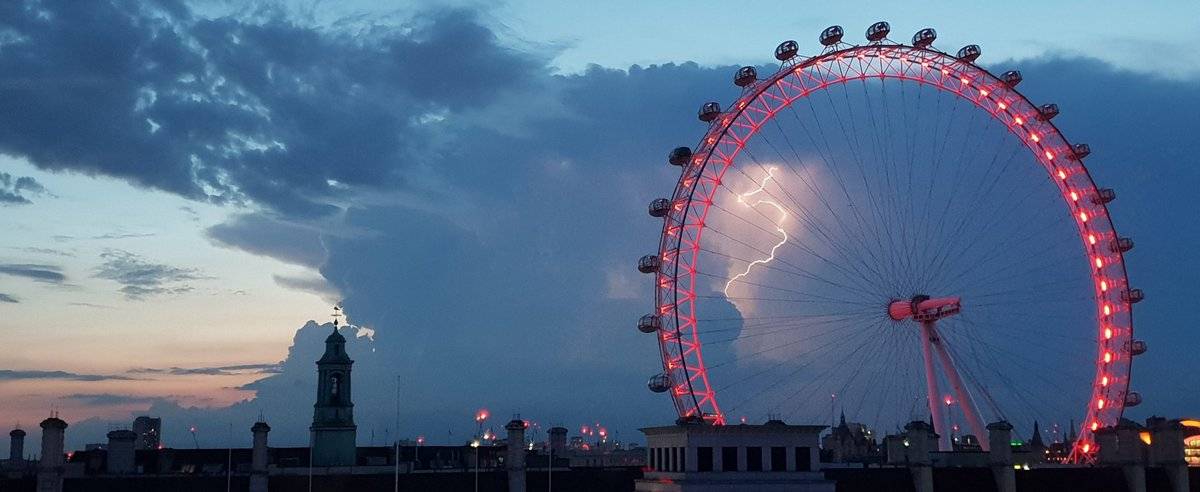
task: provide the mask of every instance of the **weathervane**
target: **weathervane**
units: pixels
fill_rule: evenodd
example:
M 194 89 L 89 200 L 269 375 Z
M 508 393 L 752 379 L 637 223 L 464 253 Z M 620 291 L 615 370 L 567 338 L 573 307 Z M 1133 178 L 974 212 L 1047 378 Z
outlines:
M 340 303 L 334 306 L 334 311 L 332 315 L 335 332 L 338 328 L 340 319 L 345 315 L 342 314 L 342 310 Z

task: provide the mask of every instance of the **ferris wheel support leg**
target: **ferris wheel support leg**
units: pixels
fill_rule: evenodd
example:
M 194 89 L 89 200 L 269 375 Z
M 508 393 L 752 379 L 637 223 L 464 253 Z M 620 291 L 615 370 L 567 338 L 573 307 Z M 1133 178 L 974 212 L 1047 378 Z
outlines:
M 945 428 L 945 422 L 942 412 L 942 407 L 939 401 L 939 394 L 932 352 L 933 338 L 937 336 L 933 330 L 933 322 L 921 322 L 922 353 L 924 361 L 929 411 L 933 420 L 934 432 L 938 434 L 938 451 L 951 451 L 950 434 Z
M 958 400 L 969 426 L 980 444 L 983 451 L 989 451 L 986 429 L 983 425 L 971 396 L 959 375 L 944 342 L 933 323 L 929 322 L 929 331 L 934 336 L 933 348 L 940 360 L 942 366 L 952 386 L 955 396 Z

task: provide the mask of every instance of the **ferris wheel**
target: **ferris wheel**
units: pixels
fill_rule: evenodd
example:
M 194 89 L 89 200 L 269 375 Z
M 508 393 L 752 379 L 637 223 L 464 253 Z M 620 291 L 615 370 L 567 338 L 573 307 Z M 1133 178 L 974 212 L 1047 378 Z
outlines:
M 648 213 L 664 221 L 657 253 L 640 258 L 638 270 L 655 276 L 655 310 L 637 321 L 639 331 L 657 337 L 663 370 L 647 383 L 652 392 L 669 394 L 681 421 L 724 425 L 762 416 L 828 422 L 837 409 L 879 430 L 930 418 L 943 451 L 970 440 L 987 450 L 985 423 L 1005 419 L 1022 430 L 1039 420 L 1045 427 L 1076 425 L 1070 460 L 1083 461 L 1096 451 L 1092 431 L 1118 422 L 1125 408 L 1141 403 L 1141 395 L 1130 390 L 1131 360 L 1147 347 L 1133 336 L 1132 308 L 1144 295 L 1129 285 L 1124 259 L 1134 242 L 1118 235 L 1107 210 L 1115 191 L 1097 187 L 1084 164 L 1090 146 L 1070 143 L 1052 122 L 1060 111 L 1055 104 L 1036 104 L 1016 90 L 1023 77 L 1014 69 L 998 76 L 975 64 L 981 48 L 971 44 L 950 55 L 933 47 L 936 31 L 922 28 L 908 45 L 889 40 L 890 25 L 879 21 L 868 28 L 864 46 L 845 43 L 839 25 L 821 32 L 819 54 L 801 57 L 799 43 L 787 40 L 774 51 L 780 69 L 763 78 L 753 66 L 741 67 L 732 80 L 742 93 L 730 106 L 704 102 L 697 115 L 708 127 L 696 147 L 675 147 L 667 160 L 682 171 L 672 195 L 651 201 Z

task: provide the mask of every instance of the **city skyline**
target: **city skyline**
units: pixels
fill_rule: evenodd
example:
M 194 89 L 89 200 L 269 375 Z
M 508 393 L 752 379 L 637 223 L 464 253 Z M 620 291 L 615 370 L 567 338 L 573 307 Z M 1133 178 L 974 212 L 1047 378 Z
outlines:
M 473 410 L 483 405 L 499 416 L 519 412 L 547 423 L 602 422 L 630 436 L 639 424 L 674 419 L 669 402 L 645 391 L 644 380 L 659 367 L 657 349 L 633 329 L 638 315 L 649 309 L 651 286 L 633 265 L 649 249 L 659 226 L 645 215 L 645 202 L 662 194 L 677 176 L 664 162 L 668 150 L 699 138 L 694 112 L 704 100 L 731 101 L 738 91 L 730 82 L 736 64 L 769 64 L 774 43 L 791 38 L 813 53 L 820 29 L 837 22 L 857 39 L 870 22 L 886 18 L 904 38 L 921 27 L 936 27 L 947 47 L 980 43 L 989 69 L 1022 69 L 1026 93 L 1062 105 L 1062 128 L 1075 140 L 1093 145 L 1092 173 L 1121 196 L 1113 218 L 1139 245 L 1129 262 L 1131 280 L 1150 295 L 1139 308 L 1138 328 L 1152 352 L 1135 364 L 1133 384 L 1148 400 L 1132 416 L 1190 414 L 1200 402 L 1171 371 L 1197 347 L 1196 314 L 1186 310 L 1200 265 L 1189 253 L 1200 240 L 1189 190 L 1200 181 L 1188 145 L 1200 104 L 1196 55 L 1184 47 L 1188 3 L 1151 9 L 1116 32 L 1022 23 L 1013 34 L 974 18 L 992 14 L 1011 20 L 1037 17 L 1031 4 L 995 12 L 844 12 L 786 22 L 761 12 L 729 26 L 728 41 L 688 40 L 683 25 L 721 18 L 729 13 L 690 11 L 680 23 L 630 23 L 630 36 L 611 36 L 591 25 L 573 29 L 561 8 L 516 3 L 503 7 L 413 5 L 396 11 L 372 5 L 310 10 L 291 4 L 253 12 L 202 1 L 195 4 L 94 4 L 75 13 L 46 2 L 43 16 L 14 7 L 0 10 L 0 25 L 37 36 L 0 37 L 0 115 L 8 129 L 0 133 L 0 219 L 10 225 L 0 244 L 0 328 L 22 348 L 0 354 L 0 420 L 32 428 L 52 407 L 72 420 L 69 446 L 97 440 L 109 424 L 147 414 L 164 418 L 163 441 L 186 444 L 186 428 L 197 425 L 218 444 L 227 421 L 239 426 L 264 411 L 282 443 L 303 443 L 306 415 L 287 417 L 288 401 L 309 401 L 330 305 L 342 300 L 349 318 L 348 349 L 356 362 L 359 431 L 392 427 L 397 375 L 401 376 L 401 436 L 470 431 Z M 1123 39 L 1163 55 L 1141 59 L 1112 46 Z M 1123 11 L 1092 9 L 1085 19 L 1121 18 Z M 616 13 L 600 12 L 598 26 L 617 24 Z

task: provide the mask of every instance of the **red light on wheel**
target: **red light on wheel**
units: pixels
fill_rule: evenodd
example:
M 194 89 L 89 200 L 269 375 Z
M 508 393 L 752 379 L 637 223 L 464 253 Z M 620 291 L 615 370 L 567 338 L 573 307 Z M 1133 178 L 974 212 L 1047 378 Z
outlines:
M 1103 409 L 1105 404 L 1105 400 L 1099 398 L 1096 402 L 1097 409 Z
M 1065 171 L 1061 170 L 1059 170 L 1057 174 L 1060 179 L 1065 180 L 1067 176 L 1066 175 Z
M 1111 362 L 1113 357 L 1111 352 L 1105 352 L 1103 357 L 1103 361 L 1106 363 L 1110 363 Z
M 1089 234 L 1088 236 L 1088 240 L 1090 245 L 1095 245 L 1097 241 L 1097 237 L 1093 234 Z
M 1096 268 L 1102 268 L 1103 266 L 1103 262 L 1101 258 L 1097 257 L 1094 261 Z
M 1091 425 L 1090 428 L 1092 432 L 1096 431 L 1099 427 L 1099 423 L 1094 421 Z M 1086 453 L 1086 449 L 1087 445 L 1085 445 L 1085 451 Z
M 1085 443 L 1082 447 L 1083 452 L 1086 453 L 1090 452 L 1090 448 L 1091 448 L 1090 444 Z
M 1081 211 L 1079 214 L 1079 219 L 1080 217 L 1081 222 L 1087 222 L 1087 221 L 1089 217 L 1085 211 Z
M 1004 110 L 1008 109 L 1007 108 L 1007 104 L 1003 102 L 999 102 L 998 105 L 999 109 Z
M 1111 306 L 1106 304 L 1103 308 L 1103 312 L 1105 316 L 1107 316 L 1111 315 L 1112 311 L 1112 310 Z
M 1107 290 L 1107 282 L 1103 280 L 1101 280 L 1100 283 L 1100 289 L 1102 292 L 1106 292 Z
M 1040 138 L 1037 134 L 1031 133 L 1030 136 L 1031 140 L 1032 140 L 1035 142 L 1040 142 Z
M 1107 387 L 1109 380 L 1108 376 L 1103 376 L 1101 379 L 1101 386 Z
M 1113 334 L 1113 330 L 1110 328 L 1105 328 L 1104 333 L 1104 338 L 1107 340 L 1112 338 Z
M 1044 152 L 1045 157 L 1050 160 L 1052 160 L 1054 159 L 1054 155 L 1050 150 L 1049 152 L 1048 150 Z
M 1024 121 L 1021 117 L 1015 117 L 1015 123 L 1018 125 L 1023 125 Z

